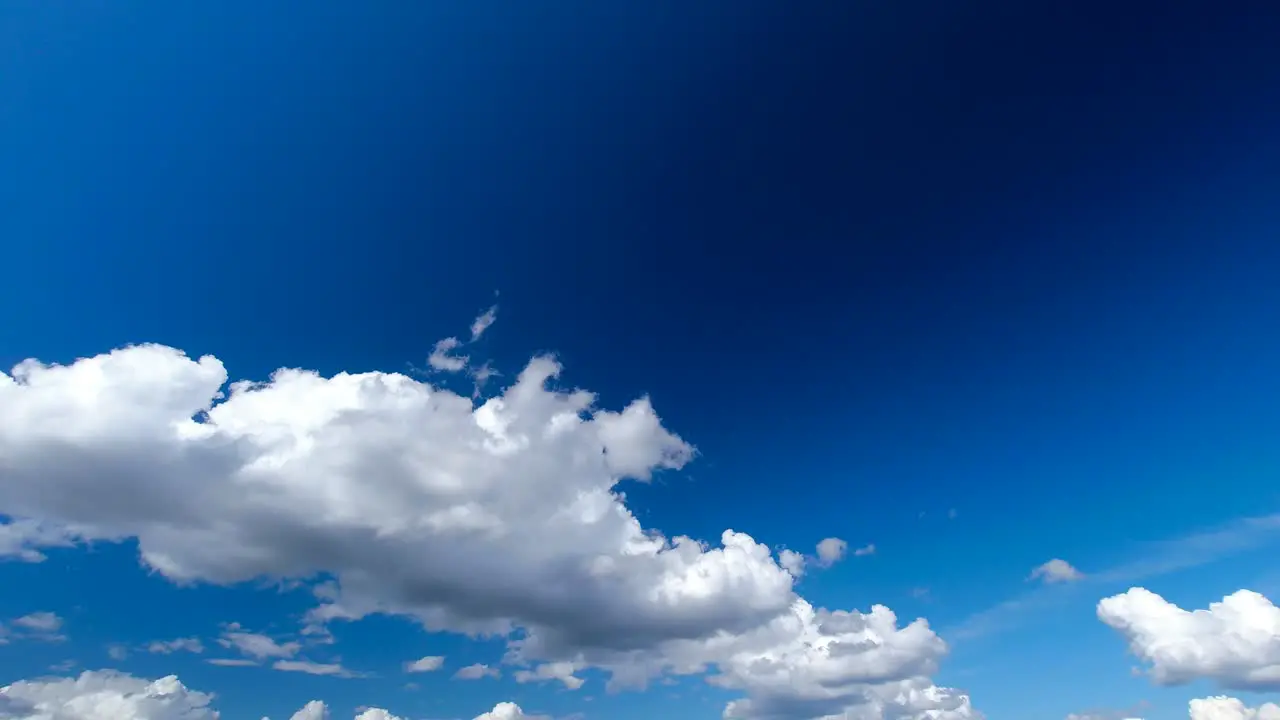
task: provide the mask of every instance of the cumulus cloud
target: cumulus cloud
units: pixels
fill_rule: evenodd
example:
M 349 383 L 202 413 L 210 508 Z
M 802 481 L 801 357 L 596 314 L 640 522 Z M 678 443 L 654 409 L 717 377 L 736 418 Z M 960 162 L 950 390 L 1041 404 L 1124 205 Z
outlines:
M 1128 643 L 1130 652 L 1150 666 L 1148 674 L 1159 685 L 1176 685 L 1207 678 L 1226 688 L 1258 690 L 1280 690 L 1280 610 L 1267 598 L 1256 592 L 1240 590 L 1202 610 L 1186 611 L 1145 588 L 1135 587 L 1124 593 L 1101 600 L 1096 608 L 1099 619 L 1120 633 Z
M 212 706 L 214 695 L 191 690 L 173 675 L 151 681 L 115 671 L 85 671 L 78 678 L 60 678 L 20 681 L 0 688 L 0 720 L 219 720 L 220 715 Z M 292 715 L 290 720 L 329 720 L 330 714 L 325 703 L 313 699 Z M 355 716 L 355 720 L 402 720 L 384 709 L 368 707 Z M 534 718 L 520 714 L 519 707 L 513 706 L 515 714 L 492 716 L 499 718 Z
M 439 670 L 443 665 L 445 658 L 442 656 L 427 656 L 419 659 L 405 663 L 405 671 L 410 673 L 433 672 Z
M 823 567 L 828 567 L 843 559 L 845 557 L 848 547 L 848 543 L 840 538 L 827 538 L 819 542 L 816 549 L 818 561 Z
M 477 663 L 461 668 L 455 673 L 453 677 L 460 680 L 478 680 L 486 677 L 499 678 L 502 672 L 499 669 L 490 667 L 486 664 L 481 664 Z
M 1280 706 L 1273 703 L 1266 703 L 1256 708 L 1248 707 L 1241 700 L 1231 697 L 1218 696 L 1207 698 L 1190 700 L 1189 706 L 1190 720 L 1280 720 Z
M 333 581 L 318 588 L 312 626 L 379 613 L 409 615 L 429 629 L 508 636 L 510 661 L 520 665 L 603 669 L 616 686 L 639 686 L 662 674 L 714 673 L 716 682 L 746 695 L 730 708 L 735 718 L 804 718 L 844 711 L 941 720 L 974 716 L 966 696 L 928 681 L 945 646 L 922 619 L 900 628 L 887 607 L 865 613 L 817 610 L 795 595 L 793 573 L 766 547 L 741 531 L 726 530 L 715 545 L 644 528 L 626 505 L 617 485 L 687 464 L 694 448 L 665 427 L 646 397 L 615 410 L 601 408 L 590 391 L 554 389 L 562 368 L 550 357 L 533 358 L 509 387 L 481 403 L 403 375 L 372 372 L 325 377 L 305 370 L 281 369 L 264 382 L 232 382 L 222 363 L 210 355 L 195 360 L 172 348 L 144 344 L 60 366 L 26 360 L 0 379 L 0 515 L 32 519 L 78 542 L 137 540 L 143 563 L 170 580 L 229 584 L 261 578 L 302 581 L 324 575 Z M 297 646 L 230 626 L 218 643 L 251 659 L 301 664 Z M 848 546 L 832 537 L 817 562 L 834 562 Z
M 9 720 L 204 720 L 217 720 L 218 715 L 210 706 L 212 695 L 189 690 L 174 675 L 150 681 L 111 671 L 91 672 L 83 672 L 78 678 L 20 681 L 0 688 L 0 717 Z
M 1033 569 L 1029 576 L 1029 580 L 1039 580 L 1046 584 L 1052 584 L 1078 581 L 1084 577 L 1082 573 L 1065 560 L 1054 558 Z

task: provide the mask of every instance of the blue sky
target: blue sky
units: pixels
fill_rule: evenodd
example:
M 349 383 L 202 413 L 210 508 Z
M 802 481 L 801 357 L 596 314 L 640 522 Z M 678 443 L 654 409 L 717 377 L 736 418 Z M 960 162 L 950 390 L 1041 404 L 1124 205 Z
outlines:
M 1099 618 L 1098 601 L 1141 586 L 1188 610 L 1245 589 L 1276 598 L 1280 393 L 1280 230 L 1280 15 L 1267 6 L 1082 2 L 1050 11 L 1002 1 L 971 9 L 955 3 L 565 2 L 556 3 L 5 3 L 0 18 L 0 369 L 30 358 L 63 365 L 143 342 L 218 359 L 229 380 L 268 381 L 277 368 L 406 374 L 415 385 L 344 386 L 289 376 L 180 438 L 171 425 L 215 404 L 218 370 L 154 348 L 0 387 L 0 685 L 107 669 L 150 680 L 175 674 L 230 718 L 286 717 L 318 698 L 340 719 L 373 705 L 407 719 L 473 718 L 509 700 L 534 717 L 717 719 L 732 700 L 753 697 L 755 718 L 810 720 L 812 708 L 697 644 L 718 632 L 744 638 L 795 595 L 831 611 L 892 607 L 901 627 L 922 616 L 948 651 L 923 650 L 909 676 L 964 693 L 986 718 L 1185 717 L 1189 699 L 1229 693 L 1253 706 L 1274 697 L 1280 681 L 1242 682 L 1240 672 L 1280 667 L 1280 629 L 1257 653 L 1185 670 L 1185 684 L 1154 677 L 1174 659 L 1130 654 L 1131 634 Z M 571 460 L 623 478 L 612 503 L 666 538 L 695 537 L 712 563 L 729 528 L 769 551 L 700 606 L 694 594 L 637 609 L 619 587 L 653 590 L 657 569 L 686 561 L 665 550 L 629 565 L 617 537 L 548 520 L 597 480 Z M 517 426 L 551 406 L 506 395 L 530 360 L 552 352 L 564 369 L 551 387 L 589 389 L 603 412 L 648 398 L 656 415 L 599 415 L 581 428 L 605 453 L 538 435 L 512 456 L 479 442 L 485 400 L 504 396 Z M 646 691 L 606 691 L 624 645 L 653 663 L 706 662 L 707 673 L 654 672 Z M 403 527 L 453 506 L 488 524 L 478 535 Z M 578 588 L 555 573 L 595 552 L 626 569 Z M 583 684 L 517 681 L 517 672 L 575 658 Z M 413 414 L 386 398 L 416 397 L 430 386 L 452 400 L 434 415 Z M 1215 657 L 1212 636 L 1159 626 L 1152 636 Z M 438 341 L 453 336 L 469 362 L 457 373 L 430 366 Z M 1032 570 L 1058 558 L 1081 575 L 1048 584 Z M 194 637 L 203 651 L 153 652 L 149 643 Z M 361 618 L 318 623 L 314 608 L 341 606 Z M 500 677 L 454 680 L 457 669 L 482 662 Z M 783 570 L 781 549 L 810 554 L 802 573 Z M 442 655 L 436 672 L 405 673 L 404 662 Z M 843 558 L 815 557 L 824 538 L 844 540 Z M 470 323 L 491 307 L 497 320 L 474 338 Z M 511 626 L 485 638 L 463 632 L 495 621 Z M 500 373 L 470 396 L 483 363 Z

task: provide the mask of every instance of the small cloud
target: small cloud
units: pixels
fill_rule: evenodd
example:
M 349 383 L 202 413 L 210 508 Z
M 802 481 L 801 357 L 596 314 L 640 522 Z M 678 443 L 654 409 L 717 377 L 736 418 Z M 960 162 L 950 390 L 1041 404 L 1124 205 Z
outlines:
M 70 671 L 78 665 L 77 661 L 72 659 L 68 659 L 54 664 L 49 667 L 50 671 L 58 673 L 65 673 Z
M 930 594 L 930 590 L 926 587 L 915 587 L 910 590 L 911 597 L 922 600 L 929 598 Z
M 585 681 L 573 674 L 578 667 L 573 663 L 565 662 L 554 662 L 540 664 L 533 671 L 525 670 L 517 671 L 514 676 L 517 683 L 560 681 L 567 690 L 577 690 L 581 688 Z
M 501 674 L 500 670 L 487 665 L 477 663 L 459 669 L 453 676 L 454 679 L 465 680 L 478 680 L 486 677 L 499 678 Z
M 1034 569 L 1029 576 L 1029 580 L 1039 580 L 1047 584 L 1061 583 L 1078 581 L 1084 577 L 1083 573 L 1064 560 L 1055 558 L 1048 561 Z
M 172 654 L 179 651 L 194 653 L 198 654 L 204 652 L 204 646 L 198 638 L 190 637 L 188 638 L 180 638 L 168 641 L 153 641 L 146 647 L 147 651 L 153 654 Z
M 296 655 L 301 649 L 301 644 L 295 641 L 281 643 L 266 635 L 258 633 L 247 632 L 237 623 L 231 623 L 224 626 L 222 637 L 218 639 L 218 644 L 225 648 L 238 650 L 241 654 L 258 661 L 274 658 L 290 658 Z
M 279 660 L 272 664 L 273 669 L 286 672 L 297 672 L 315 675 L 346 678 L 358 677 L 359 673 L 354 672 L 337 663 L 319 663 L 302 660 Z
M 212 658 L 205 661 L 209 664 L 217 666 L 230 667 L 242 667 L 257 666 L 259 663 L 253 660 L 247 659 L 225 658 Z
M 404 667 L 405 671 L 410 673 L 433 672 L 439 670 L 443 665 L 445 658 L 442 656 L 426 656 L 414 661 L 406 662 Z
M 428 364 L 435 370 L 445 372 L 457 372 L 463 370 L 469 362 L 469 357 L 464 355 L 457 355 L 452 352 L 461 344 L 457 337 L 448 337 L 437 342 L 428 358 Z
M 833 538 L 827 538 L 819 542 L 816 549 L 817 553 L 818 563 L 823 567 L 829 567 L 844 558 L 848 548 L 847 542 L 841 539 L 832 537 Z
M 865 546 L 854 550 L 852 554 L 856 557 L 868 556 L 876 553 L 877 549 L 874 544 L 868 544 Z
M 113 660 L 120 661 L 125 659 L 129 656 L 129 651 L 127 647 L 121 644 L 112 644 L 107 647 L 107 655 Z
M 13 626 L 37 632 L 50 633 L 58 631 L 63 626 L 63 619 L 53 612 L 36 612 L 18 618 L 12 621 Z
M 476 318 L 471 325 L 471 342 L 477 341 L 494 322 L 496 319 L 497 305 L 493 305 L 487 310 Z
M 779 564 L 795 578 L 800 578 L 804 573 L 806 561 L 802 554 L 788 549 L 782 549 L 779 554 Z

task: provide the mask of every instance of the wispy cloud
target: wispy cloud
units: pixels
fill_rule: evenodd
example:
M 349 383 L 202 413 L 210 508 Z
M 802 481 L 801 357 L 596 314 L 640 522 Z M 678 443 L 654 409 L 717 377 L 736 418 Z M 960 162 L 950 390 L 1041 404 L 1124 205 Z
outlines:
M 339 663 L 321 663 L 302 660 L 279 660 L 272 664 L 272 668 L 279 671 L 304 673 L 314 675 L 345 678 L 361 677 L 361 674 L 344 667 Z
M 1099 587 L 1131 584 L 1180 571 L 1213 563 L 1231 556 L 1280 541 L 1280 513 L 1270 515 L 1239 519 L 1223 526 L 1174 539 L 1140 545 L 1135 560 L 1079 578 L 1076 582 L 1047 584 L 969 616 L 965 620 L 941 633 L 949 641 L 962 641 L 1003 632 L 1016 628 L 1030 617 L 1069 602 L 1087 591 L 1095 594 Z

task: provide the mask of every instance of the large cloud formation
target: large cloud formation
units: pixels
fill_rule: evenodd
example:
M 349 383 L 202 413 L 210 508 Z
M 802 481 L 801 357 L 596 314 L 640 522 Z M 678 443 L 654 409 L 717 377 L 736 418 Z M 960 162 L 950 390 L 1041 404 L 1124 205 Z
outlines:
M 1099 619 L 1116 630 L 1126 639 L 1133 654 L 1150 665 L 1149 675 L 1158 685 L 1176 685 L 1206 678 L 1225 688 L 1258 690 L 1280 689 L 1280 610 L 1265 595 L 1242 589 L 1202 610 L 1186 611 L 1145 588 L 1133 588 L 1124 593 L 1101 600 L 1096 608 Z
M 0 720 L 219 720 L 220 714 L 211 707 L 212 695 L 188 689 L 175 675 L 152 681 L 113 671 L 86 671 L 76 678 L 20 681 L 0 688 Z M 500 702 L 494 709 L 478 716 L 474 720 L 550 720 L 544 717 L 525 714 L 517 704 Z M 310 701 L 292 715 L 291 720 L 329 720 L 330 712 L 322 701 Z M 382 708 L 367 708 L 355 715 L 355 720 L 403 720 Z
M 1222 696 L 1208 698 L 1191 700 L 1189 706 L 1190 720 L 1280 720 L 1280 707 L 1272 703 L 1267 703 L 1255 708 L 1246 706 L 1240 699 Z
M 967 696 L 928 681 L 946 647 L 921 619 L 900 628 L 887 607 L 863 613 L 816 610 L 794 593 L 794 577 L 766 547 L 744 533 L 726 530 L 716 546 L 643 528 L 616 491 L 617 483 L 685 465 L 696 451 L 666 427 L 644 397 L 617 411 L 599 408 L 592 392 L 554 388 L 561 369 L 552 357 L 533 358 L 510 386 L 482 403 L 404 375 L 373 372 L 325 377 L 304 370 L 280 369 L 267 382 L 230 384 L 223 363 L 210 355 L 195 360 L 170 347 L 141 344 L 61 366 L 26 360 L 0 379 L 0 513 L 12 519 L 0 532 L 0 549 L 34 560 L 47 544 L 136 539 L 144 563 L 171 580 L 230 584 L 262 577 L 314 580 L 319 604 L 310 616 L 315 625 L 382 612 L 414 617 L 429 629 L 511 636 L 507 663 L 534 667 L 531 677 L 559 678 L 585 667 L 603 668 L 615 687 L 640 686 L 662 673 L 712 673 L 712 681 L 746 695 L 726 709 L 726 717 L 789 720 L 847 712 L 851 718 L 975 718 Z

